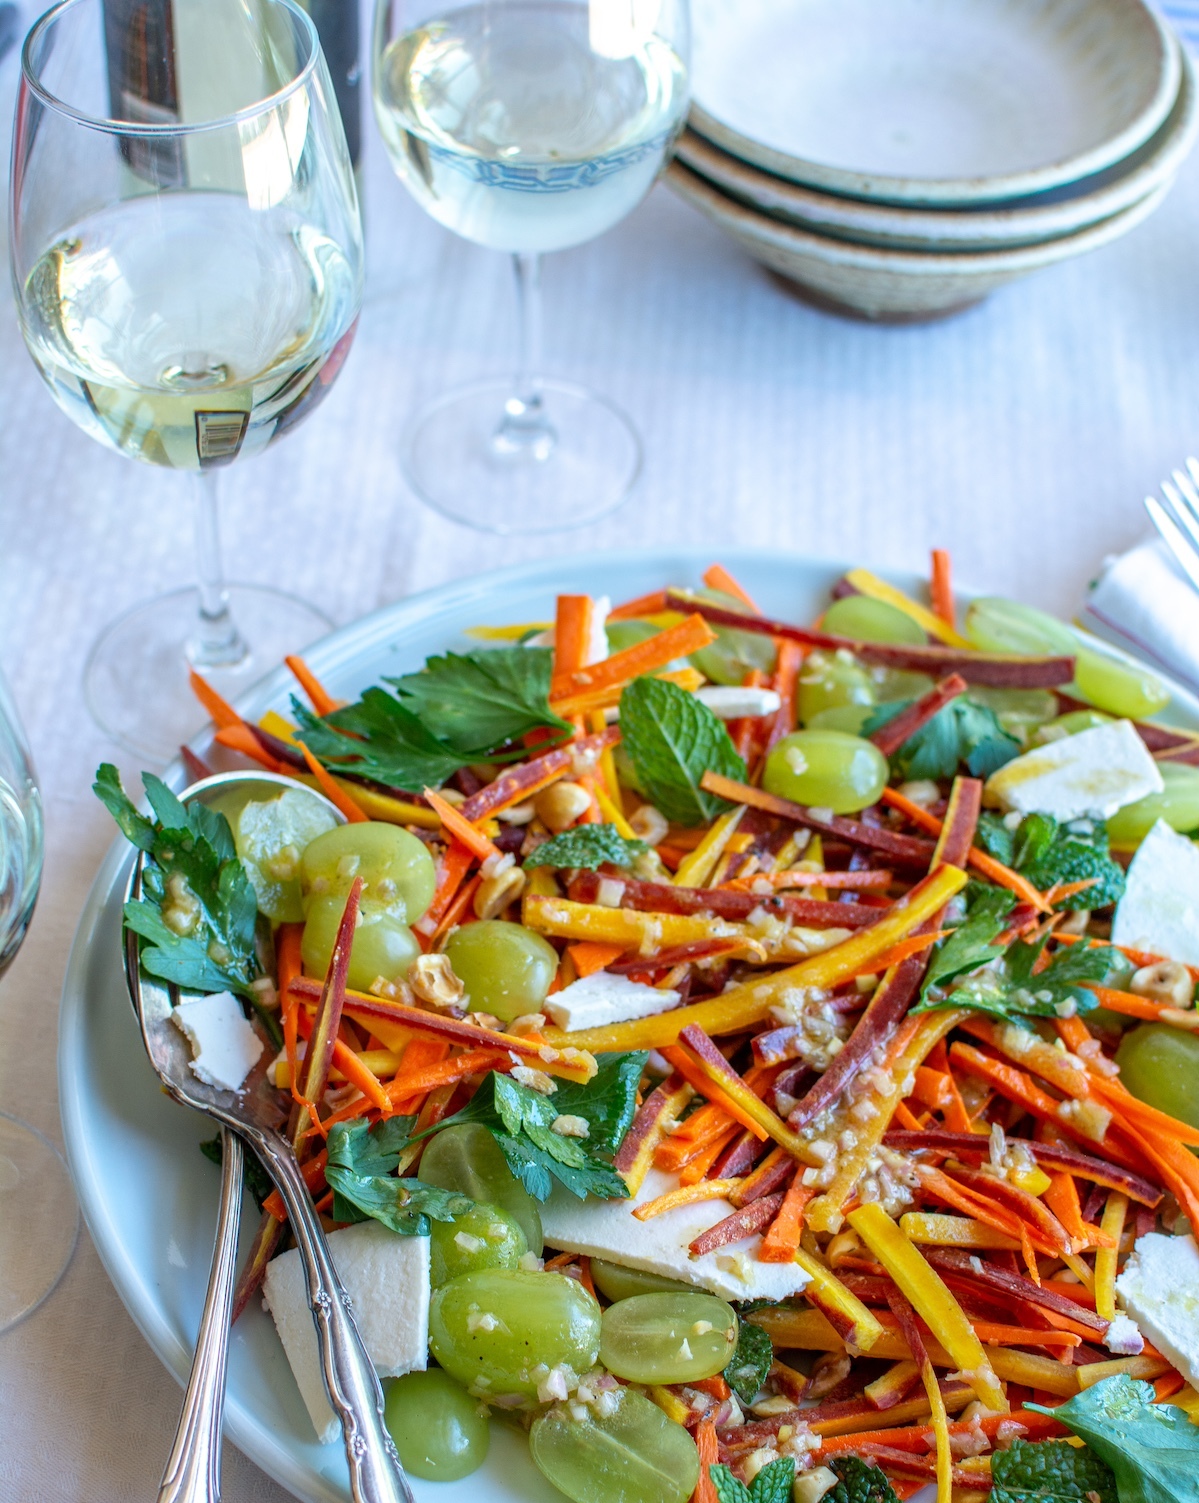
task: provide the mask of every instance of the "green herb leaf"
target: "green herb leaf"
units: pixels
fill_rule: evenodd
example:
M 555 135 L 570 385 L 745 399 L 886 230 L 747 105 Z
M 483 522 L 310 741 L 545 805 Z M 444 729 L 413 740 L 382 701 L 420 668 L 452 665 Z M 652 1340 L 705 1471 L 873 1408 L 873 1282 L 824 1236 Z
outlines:
M 730 806 L 699 787 L 703 774 L 709 771 L 737 780 L 745 779 L 746 767 L 719 718 L 691 693 L 668 681 L 643 675 L 624 688 L 620 704 L 622 740 L 644 792 L 670 821 L 689 826 L 711 821 Z
M 1055 902 L 1055 908 L 1071 910 L 1104 908 L 1117 903 L 1124 894 L 1125 872 L 1110 854 L 1105 823 L 1100 820 L 1076 820 L 1060 826 L 1049 816 L 1034 814 L 1025 818 L 1016 832 L 1013 855 L 1016 869 L 1040 890 L 1046 891 L 1056 884 L 1093 881 L 1090 887 Z
M 973 776 L 986 778 L 1020 753 L 1020 743 L 1003 730 L 994 712 L 963 694 L 945 706 L 899 748 L 890 758 L 892 770 L 907 780 L 944 779 L 955 775 L 963 762 Z M 864 724 L 861 734 L 866 737 L 886 724 L 914 701 L 909 700 L 881 704 Z
M 733 1475 L 727 1467 L 717 1463 L 710 1466 L 709 1475 L 720 1503 L 752 1503 L 752 1496 L 749 1488 Z
M 1012 867 L 1014 859 L 1014 833 L 1005 823 L 1003 817 L 985 810 L 980 816 L 975 838 L 975 843 L 1006 866 Z
M 343 771 L 349 771 L 395 789 L 415 793 L 427 786 L 441 787 L 467 760 L 440 741 L 411 711 L 380 687 L 367 689 L 358 703 L 335 711 L 323 718 L 315 716 L 293 697 L 292 708 L 299 730 L 299 738 L 322 763 Z
M 739 1328 L 737 1348 L 723 1374 L 725 1380 L 744 1404 L 751 1404 L 765 1383 L 774 1358 L 773 1344 L 767 1332 L 761 1327 L 742 1319 Z
M 148 856 L 143 876 L 144 897 L 124 906 L 125 927 L 142 937 L 141 962 L 147 973 L 191 991 L 212 993 L 229 990 L 256 1001 L 251 984 L 261 972 L 254 939 L 258 914 L 254 890 L 237 856 L 232 832 L 225 817 L 198 801 L 186 806 L 153 774 L 143 773 L 143 781 L 155 820 L 144 818 L 124 793 L 116 767 L 105 763 L 98 769 L 94 789 L 128 839 Z M 183 933 L 165 921 L 163 909 L 185 915 L 192 904 L 189 932 Z
M 549 697 L 553 658 L 552 649 L 514 646 L 429 658 L 422 672 L 388 680 L 415 715 L 443 743 L 472 760 L 479 760 L 482 754 L 518 739 L 529 731 L 547 727 L 569 732 L 572 726 L 550 710 Z
M 967 889 L 967 911 L 963 920 L 948 937 L 934 948 L 923 987 L 921 1005 L 912 1011 L 929 1010 L 938 1006 L 950 1005 L 945 996 L 948 983 L 997 960 L 1004 954 L 1002 947 L 994 946 L 993 941 L 1002 932 L 1015 901 L 1013 894 L 1004 889 L 981 883 L 971 883 Z
M 1051 1415 L 1079 1435 L 1114 1473 L 1120 1503 L 1199 1503 L 1199 1431 L 1184 1411 L 1170 1404 L 1157 1404 L 1152 1386 L 1122 1374 L 1104 1379 L 1052 1410 L 1030 1403 L 1026 1408 Z
M 832 1458 L 828 1463 L 838 1479 L 837 1485 L 824 1496 L 830 1503 L 900 1503 L 883 1470 L 852 1455 L 840 1455 Z
M 575 827 L 541 845 L 524 863 L 526 868 L 540 866 L 594 870 L 605 864 L 626 868 L 649 849 L 645 842 L 625 839 L 612 824 L 602 823 Z
M 597 1055 L 597 1074 L 585 1085 L 563 1079 L 557 1080 L 557 1089 L 550 1101 L 558 1114 L 583 1116 L 588 1122 L 590 1131 L 586 1143 L 591 1150 L 615 1155 L 632 1123 L 637 1109 L 637 1090 L 649 1056 L 646 1050 Z
M 341 1221 L 376 1220 L 400 1235 L 428 1236 L 429 1220 L 452 1221 L 475 1204 L 468 1197 L 414 1180 L 394 1176 L 401 1152 L 408 1146 L 414 1117 L 394 1117 L 371 1128 L 364 1118 L 332 1125 L 329 1133 L 326 1180 L 334 1192 L 334 1218 Z
M 795 1461 L 789 1457 L 775 1459 L 756 1474 L 750 1489 L 751 1503 L 790 1503 L 795 1473 Z
M 1077 1447 L 1064 1440 L 1053 1440 L 1031 1443 L 1016 1439 L 1008 1450 L 997 1450 L 992 1455 L 993 1503 L 1118 1503 L 1116 1483 L 1111 1468 L 1087 1447 Z

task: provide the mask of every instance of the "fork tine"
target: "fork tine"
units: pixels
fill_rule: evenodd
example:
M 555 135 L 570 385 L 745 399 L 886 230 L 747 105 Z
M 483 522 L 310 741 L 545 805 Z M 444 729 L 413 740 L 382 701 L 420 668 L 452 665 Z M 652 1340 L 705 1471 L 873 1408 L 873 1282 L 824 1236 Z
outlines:
M 1144 505 L 1157 530 L 1175 558 L 1195 587 L 1199 591 L 1199 554 L 1156 497 L 1146 496 Z
M 1199 511 L 1193 510 L 1169 481 L 1163 481 L 1160 486 L 1165 503 L 1163 509 L 1167 511 L 1176 525 L 1182 529 L 1190 539 L 1194 549 L 1199 553 Z
M 1199 459 L 1193 456 L 1191 456 L 1186 459 L 1185 463 L 1193 484 L 1199 487 Z
M 1192 517 L 1199 519 L 1199 492 L 1191 478 L 1180 470 L 1173 471 L 1173 477 L 1186 512 Z

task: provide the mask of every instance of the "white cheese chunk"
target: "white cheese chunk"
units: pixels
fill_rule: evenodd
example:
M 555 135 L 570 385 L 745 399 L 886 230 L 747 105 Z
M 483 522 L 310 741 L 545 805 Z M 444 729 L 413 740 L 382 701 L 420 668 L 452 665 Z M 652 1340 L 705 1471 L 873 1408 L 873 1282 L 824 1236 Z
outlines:
M 657 988 L 633 981 L 627 976 L 600 971 L 573 983 L 547 998 L 543 1006 L 560 1030 L 569 1031 L 592 1028 L 652 1016 L 677 1006 L 681 997 L 677 991 Z
M 218 1089 L 240 1091 L 248 1075 L 263 1053 L 264 1045 L 246 1019 L 239 1002 L 229 991 L 182 1001 L 172 1012 L 172 1020 L 188 1039 L 193 1052 L 191 1068 L 199 1080 Z
M 1050 743 L 1019 756 L 992 775 L 985 786 L 989 800 L 1022 815 L 1037 812 L 1065 821 L 1088 816 L 1107 818 L 1125 806 L 1164 788 L 1160 771 L 1131 721 L 1123 720 L 1101 725 Z
M 723 720 L 760 717 L 776 713 L 781 705 L 781 697 L 776 691 L 760 688 L 729 686 L 706 686 L 696 691 L 695 697 L 708 707 L 719 718 Z
M 587 649 L 586 666 L 596 664 L 605 660 L 609 655 L 609 646 L 605 628 L 608 615 L 611 609 L 611 601 L 609 596 L 604 595 L 593 599 L 592 605 L 590 638 Z
M 1194 1236 L 1178 1236 L 1150 1233 L 1137 1240 L 1132 1253 L 1116 1281 L 1116 1291 L 1125 1310 L 1149 1340 L 1193 1386 L 1199 1383 L 1199 1251 Z
M 631 1213 L 633 1208 L 678 1187 L 678 1176 L 651 1169 L 634 1200 L 582 1201 L 559 1187 L 541 1209 L 546 1244 L 556 1249 L 589 1255 L 662 1276 L 692 1283 L 728 1300 L 783 1299 L 806 1286 L 809 1276 L 795 1263 L 767 1263 L 756 1260 L 759 1235 L 694 1258 L 689 1252 L 689 1242 L 734 1212 L 730 1203 L 720 1198 L 671 1209 L 647 1221 L 638 1221 Z
M 1199 965 L 1199 846 L 1159 819 L 1142 842 L 1129 868 L 1125 892 L 1116 910 L 1112 936 L 1115 943 L 1141 949 L 1186 964 Z
M 398 1235 L 372 1219 L 329 1233 L 328 1244 L 337 1272 L 352 1301 L 355 1320 L 369 1358 L 382 1378 L 427 1368 L 430 1273 L 429 1239 Z M 293 1249 L 268 1263 L 263 1286 L 264 1297 L 319 1439 L 325 1444 L 337 1439 L 341 1428 L 326 1395 L 314 1320 L 307 1296 L 307 1280 L 297 1251 Z

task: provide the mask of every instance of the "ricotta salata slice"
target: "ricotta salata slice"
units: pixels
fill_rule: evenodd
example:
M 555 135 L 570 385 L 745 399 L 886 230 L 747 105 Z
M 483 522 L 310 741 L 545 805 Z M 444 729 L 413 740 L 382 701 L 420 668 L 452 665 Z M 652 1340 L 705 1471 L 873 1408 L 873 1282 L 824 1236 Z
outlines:
M 1193 1235 L 1183 1236 L 1150 1233 L 1138 1239 L 1116 1283 L 1116 1292 L 1127 1314 L 1132 1317 L 1142 1332 L 1193 1386 L 1199 1383 L 1199 1250 Z
M 1019 756 L 994 773 L 985 785 L 988 799 L 1010 812 L 1021 814 L 1042 813 L 1063 822 L 1086 816 L 1108 818 L 1127 805 L 1163 789 L 1164 783 L 1159 769 L 1131 721 L 1123 720 L 1101 725 L 1058 740 Z
M 178 1004 L 171 1014 L 172 1020 L 189 1041 L 193 1055 L 189 1066 L 199 1080 L 218 1089 L 240 1092 L 247 1077 L 263 1053 L 264 1046 L 242 1012 L 241 1004 L 232 993 L 226 991 L 189 999 Z
M 564 1031 L 588 1029 L 655 1015 L 675 1007 L 680 1002 L 680 992 L 634 982 L 627 976 L 600 971 L 573 983 L 547 998 L 543 1006 L 555 1024 Z
M 1199 965 L 1199 846 L 1160 819 L 1142 842 L 1129 867 L 1125 891 L 1116 911 L 1112 935 L 1114 942 L 1190 965 Z

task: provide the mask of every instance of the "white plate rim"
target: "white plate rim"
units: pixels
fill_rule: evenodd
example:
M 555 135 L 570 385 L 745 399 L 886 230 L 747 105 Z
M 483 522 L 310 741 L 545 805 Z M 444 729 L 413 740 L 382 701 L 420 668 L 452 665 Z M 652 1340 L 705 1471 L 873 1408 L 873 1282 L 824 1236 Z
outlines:
M 86 1027 L 89 971 L 104 943 L 119 948 L 116 936 L 107 931 L 133 855 L 119 836 L 105 855 L 88 894 L 70 950 L 59 1010 L 58 1083 L 65 1148 L 80 1206 L 99 1257 L 123 1304 L 157 1356 L 180 1384 L 185 1380 L 192 1354 L 168 1320 L 162 1298 L 124 1238 L 103 1191 L 102 1151 L 89 1137 L 90 1124 L 78 1085 L 87 1076 Z M 754 593 L 756 570 L 796 570 L 796 597 L 826 588 L 855 563 L 777 553 L 762 548 L 657 548 L 635 553 L 624 550 L 542 559 L 435 587 L 380 609 L 336 631 L 304 651 L 317 675 L 330 680 L 410 627 L 471 608 L 471 621 L 486 622 L 489 597 L 515 587 L 561 589 L 571 571 L 599 574 L 631 568 L 652 568 L 665 584 L 697 581 L 701 570 L 718 556 Z M 348 1491 L 327 1474 L 318 1473 L 297 1459 L 296 1448 L 264 1427 L 232 1380 L 226 1412 L 226 1436 L 264 1471 L 307 1503 L 348 1503 Z M 292 688 L 290 673 L 279 667 L 239 699 L 238 708 L 253 717 Z M 1175 696 L 1171 709 L 1199 725 L 1199 698 L 1164 675 Z M 413 1481 L 419 1503 L 450 1498 L 445 1485 Z M 924 582 L 912 571 L 884 569 L 884 578 L 911 592 Z M 487 1465 L 473 1476 L 472 1498 L 487 1503 Z M 210 727 L 191 739 L 190 747 L 202 756 L 212 744 Z M 162 775 L 176 786 L 182 785 L 182 765 L 175 761 Z M 1104 648 L 1133 662 L 1132 656 L 1104 642 Z M 203 1281 L 207 1260 L 191 1277 Z

